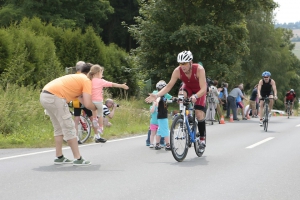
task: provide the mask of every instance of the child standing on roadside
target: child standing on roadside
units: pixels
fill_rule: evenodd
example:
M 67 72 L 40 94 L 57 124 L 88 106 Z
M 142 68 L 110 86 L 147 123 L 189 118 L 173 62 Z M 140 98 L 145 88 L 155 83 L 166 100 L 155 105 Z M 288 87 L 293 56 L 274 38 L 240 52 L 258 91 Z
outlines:
M 156 101 L 158 102 L 158 112 L 157 116 L 158 122 L 158 129 L 156 139 L 156 144 L 155 149 L 157 150 L 161 149 L 161 147 L 159 143 L 161 137 L 164 137 L 166 145 L 165 148 L 166 151 L 170 151 L 171 150 L 170 143 L 170 133 L 168 121 L 168 117 L 167 100 L 172 98 L 172 96 L 167 94 L 161 97 L 158 97 Z M 160 90 L 166 86 L 166 82 L 162 80 L 156 84 L 156 88 L 159 90 Z
M 127 83 L 121 84 L 119 84 L 107 81 L 103 79 L 102 80 L 104 68 L 99 65 L 93 65 L 91 68 L 89 73 L 87 74 L 88 78 L 92 80 L 92 101 L 96 107 L 98 109 L 96 110 L 92 110 L 93 116 L 93 126 L 98 127 L 98 130 L 96 134 L 95 132 L 95 142 L 98 143 L 98 139 L 100 138 L 100 135 L 98 135 L 103 133 L 103 88 L 106 87 L 116 87 L 126 89 L 126 90 L 130 88 L 125 84 Z M 97 118 L 97 112 L 99 116 L 98 120 Z
M 152 107 L 151 105 L 150 108 L 151 117 L 150 122 L 150 132 L 151 130 L 150 139 L 150 146 L 148 147 L 153 148 L 154 148 L 154 138 L 156 135 L 158 128 L 158 121 L 157 117 L 158 111 L 158 103 L 157 101 L 153 101 Z

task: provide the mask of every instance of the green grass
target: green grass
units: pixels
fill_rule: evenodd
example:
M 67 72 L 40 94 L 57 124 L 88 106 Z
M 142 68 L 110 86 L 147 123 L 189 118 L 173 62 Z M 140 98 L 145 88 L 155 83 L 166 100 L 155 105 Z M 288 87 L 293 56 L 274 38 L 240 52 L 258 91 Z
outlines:
M 49 117 L 44 114 L 44 110 L 39 101 L 39 97 L 40 91 L 31 88 L 27 88 L 9 85 L 5 90 L 0 90 L 0 107 L 2 111 L 0 118 L 0 148 L 30 148 L 53 147 L 54 145 L 53 128 Z M 113 125 L 110 127 L 105 128 L 103 137 L 107 139 L 111 139 L 124 137 L 132 135 L 146 134 L 148 131 L 150 120 L 150 104 L 145 103 L 144 99 L 136 100 L 138 99 L 121 100 L 115 100 L 120 106 L 116 109 L 114 117 L 110 121 Z M 178 110 L 178 104 L 170 104 L 169 111 Z M 87 143 L 94 142 L 91 138 Z M 92 136 L 94 136 L 94 132 L 92 129 Z

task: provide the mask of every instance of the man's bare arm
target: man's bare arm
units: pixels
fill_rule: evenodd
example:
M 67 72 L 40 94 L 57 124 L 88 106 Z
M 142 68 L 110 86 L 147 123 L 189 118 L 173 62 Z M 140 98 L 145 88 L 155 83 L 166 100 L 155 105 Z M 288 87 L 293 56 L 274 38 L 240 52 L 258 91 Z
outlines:
M 86 93 L 83 93 L 82 96 L 82 103 L 87 109 L 91 110 L 95 110 L 97 109 L 93 103 L 92 100 L 91 95 Z

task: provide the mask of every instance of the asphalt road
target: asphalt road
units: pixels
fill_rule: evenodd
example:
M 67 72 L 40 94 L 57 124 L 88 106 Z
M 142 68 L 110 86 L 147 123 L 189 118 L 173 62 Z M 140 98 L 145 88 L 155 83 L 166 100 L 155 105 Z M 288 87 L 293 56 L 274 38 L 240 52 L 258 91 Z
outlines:
M 81 155 L 88 160 L 92 161 L 92 165 L 87 167 L 81 167 L 69 165 L 53 165 L 54 154 L 54 148 L 40 149 L 0 149 L 0 200 L 27 199 L 31 200 L 90 199 L 148 199 L 166 199 L 171 200 L 184 199 L 235 200 L 300 200 L 299 188 L 300 184 L 300 117 L 272 117 L 269 124 L 269 129 L 266 133 L 258 124 L 258 119 L 253 119 L 231 123 L 227 122 L 223 125 L 217 124 L 207 126 L 207 147 L 203 157 L 197 158 L 194 149 L 190 148 L 186 159 L 180 163 L 176 162 L 171 153 L 163 150 L 155 150 L 145 146 L 146 135 L 110 141 L 104 144 L 90 144 L 80 146 Z M 73 158 L 70 150 L 67 146 L 63 152 L 66 157 Z

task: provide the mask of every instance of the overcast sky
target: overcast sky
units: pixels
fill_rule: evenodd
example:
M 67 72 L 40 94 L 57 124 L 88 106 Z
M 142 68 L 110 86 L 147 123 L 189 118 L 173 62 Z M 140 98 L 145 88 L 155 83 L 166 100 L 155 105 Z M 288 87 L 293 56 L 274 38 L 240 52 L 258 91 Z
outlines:
M 276 9 L 274 13 L 276 14 L 275 19 L 277 23 L 283 23 L 296 22 L 300 21 L 300 0 L 273 0 L 279 4 L 279 8 Z

